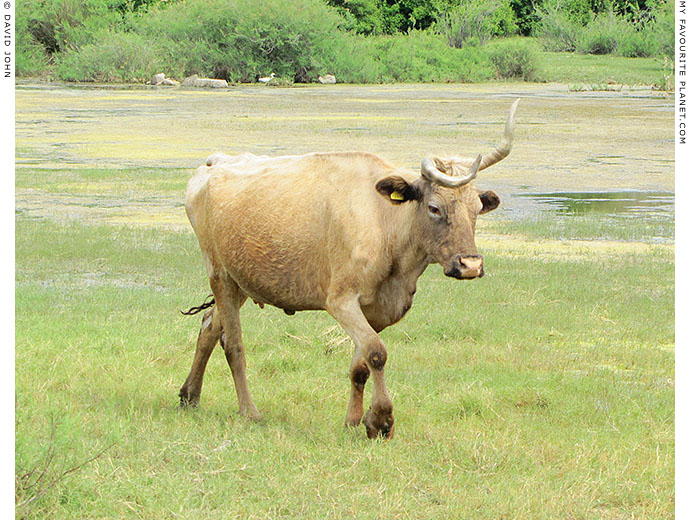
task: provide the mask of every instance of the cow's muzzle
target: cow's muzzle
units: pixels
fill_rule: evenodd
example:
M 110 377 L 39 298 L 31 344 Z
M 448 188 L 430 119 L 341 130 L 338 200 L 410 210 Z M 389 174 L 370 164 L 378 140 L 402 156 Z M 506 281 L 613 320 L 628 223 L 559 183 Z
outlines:
M 482 255 L 456 255 L 451 262 L 450 267 L 444 270 L 444 274 L 447 276 L 459 279 L 469 279 L 478 278 L 484 276 L 483 259 Z

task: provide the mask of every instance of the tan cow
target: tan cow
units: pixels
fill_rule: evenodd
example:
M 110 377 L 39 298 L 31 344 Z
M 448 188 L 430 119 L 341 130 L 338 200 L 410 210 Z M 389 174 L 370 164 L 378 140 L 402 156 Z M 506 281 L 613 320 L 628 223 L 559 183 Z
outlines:
M 271 304 L 290 314 L 303 310 L 327 310 L 351 337 L 356 347 L 350 368 L 351 394 L 345 422 L 350 426 L 359 425 L 363 415 L 363 389 L 370 376 L 374 386 L 372 403 L 363 420 L 369 437 L 392 437 L 394 430 L 393 408 L 383 376 L 388 353 L 377 333 L 400 320 L 410 308 L 418 279 L 430 263 L 440 263 L 448 277 L 470 279 L 484 276 L 483 259 L 477 252 L 474 237 L 476 216 L 494 210 L 500 202 L 494 191 L 478 191 L 470 181 L 483 169 L 505 158 L 511 150 L 516 100 L 509 113 L 501 145 L 485 157 L 426 158 L 422 161 L 421 174 L 395 167 L 376 155 L 360 152 L 312 154 L 271 158 L 266 156 L 213 154 L 189 181 L 185 201 L 186 211 L 199 242 L 216 305 L 204 314 L 192 369 L 180 392 L 182 406 L 199 403 L 205 367 L 213 349 L 220 339 L 234 379 L 241 415 L 260 418 L 247 387 L 245 357 L 240 324 L 240 308 L 249 297 L 261 306 Z

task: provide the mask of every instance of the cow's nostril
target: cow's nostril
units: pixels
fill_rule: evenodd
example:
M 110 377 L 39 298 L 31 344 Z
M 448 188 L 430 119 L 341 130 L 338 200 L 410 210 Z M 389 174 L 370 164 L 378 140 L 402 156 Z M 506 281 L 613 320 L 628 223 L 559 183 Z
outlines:
M 457 262 L 460 278 L 468 279 L 480 277 L 484 275 L 483 262 L 483 257 L 480 255 L 469 255 L 467 256 L 460 256 L 457 258 Z

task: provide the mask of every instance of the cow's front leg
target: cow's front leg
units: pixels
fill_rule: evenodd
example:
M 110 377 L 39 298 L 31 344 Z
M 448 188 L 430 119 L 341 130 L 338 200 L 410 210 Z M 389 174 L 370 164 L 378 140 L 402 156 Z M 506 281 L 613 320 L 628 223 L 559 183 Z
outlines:
M 374 385 L 371 405 L 364 418 L 364 422 L 369 438 L 374 438 L 379 435 L 388 439 L 393 438 L 394 430 L 393 406 L 385 384 L 384 369 L 387 358 L 387 352 L 379 336 L 369 324 L 363 313 L 359 304 L 357 295 L 352 295 L 345 297 L 328 299 L 327 310 L 340 324 L 353 340 L 355 347 L 355 352 L 351 366 L 350 374 L 352 387 L 350 403 L 346 420 L 346 424 L 355 425 L 359 423 L 363 411 L 362 400 L 364 385 L 369 375 Z
M 360 349 L 356 349 L 350 368 L 351 392 L 345 423 L 346 426 L 356 427 L 360 424 L 363 413 L 363 396 L 365 385 L 370 375 L 370 371 L 361 355 Z

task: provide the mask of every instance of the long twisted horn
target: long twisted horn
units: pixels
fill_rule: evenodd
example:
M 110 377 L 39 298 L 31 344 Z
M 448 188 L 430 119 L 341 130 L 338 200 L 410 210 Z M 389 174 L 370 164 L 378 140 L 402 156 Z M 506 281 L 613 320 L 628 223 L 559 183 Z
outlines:
M 520 98 L 517 98 L 511 106 L 506 123 L 502 140 L 498 147 L 486 156 L 483 159 L 479 167 L 480 171 L 498 162 L 507 157 L 511 150 L 514 134 L 514 122 L 515 114 Z M 455 162 L 465 167 L 469 167 L 473 163 L 474 159 L 470 157 L 461 157 L 454 157 Z
M 422 176 L 428 180 L 443 187 L 454 188 L 465 185 L 475 178 L 482 162 L 482 156 L 478 155 L 471 166 L 469 174 L 463 177 L 450 176 L 438 170 L 431 159 L 427 158 L 422 160 L 421 169 Z

